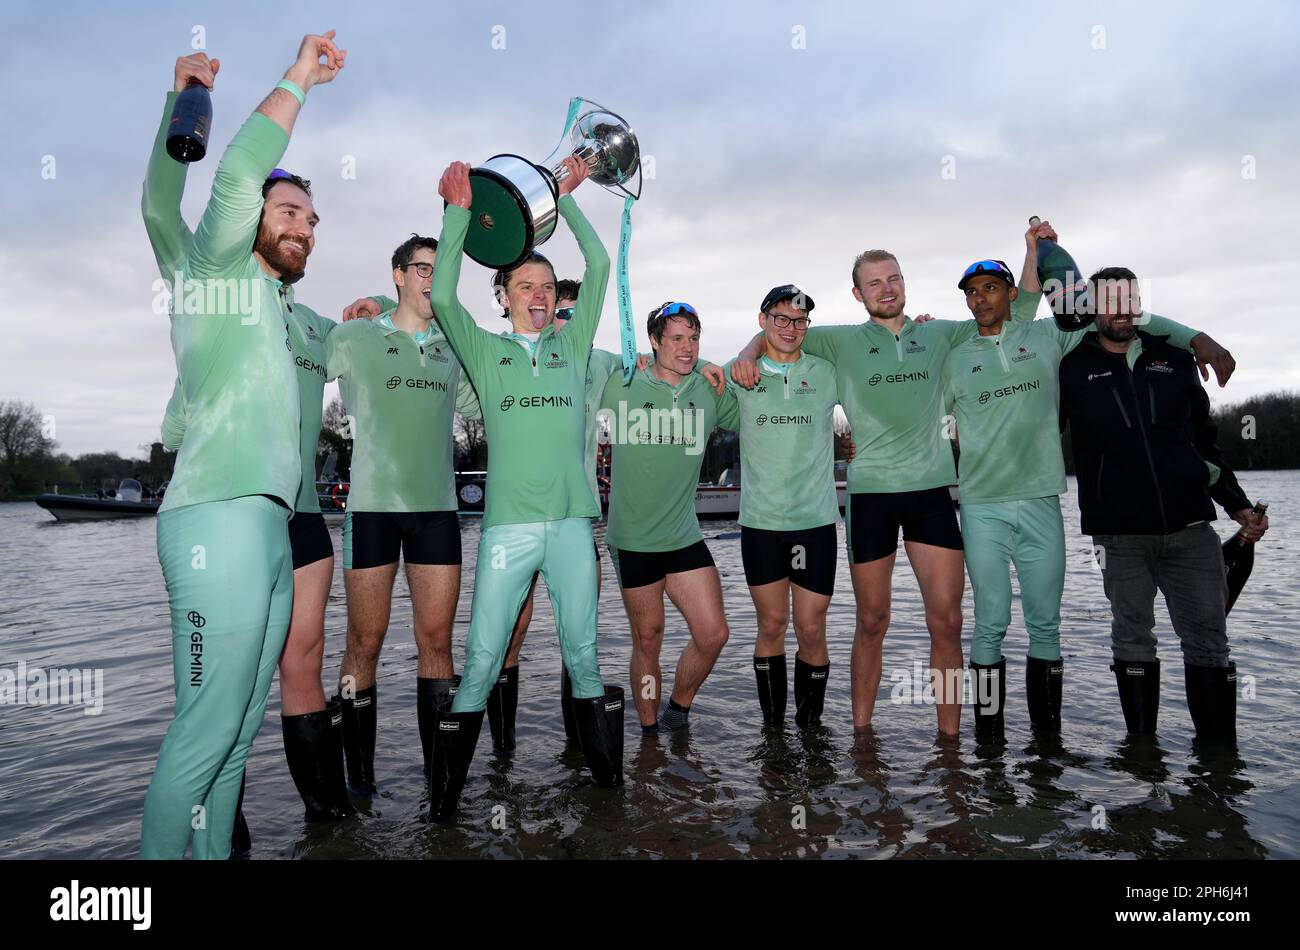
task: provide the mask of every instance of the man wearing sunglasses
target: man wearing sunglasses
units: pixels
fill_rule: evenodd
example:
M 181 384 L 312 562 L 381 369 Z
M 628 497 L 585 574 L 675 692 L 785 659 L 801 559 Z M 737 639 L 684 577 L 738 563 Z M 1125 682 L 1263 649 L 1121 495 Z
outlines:
M 628 386 L 616 375 L 605 386 L 600 410 L 609 416 L 612 469 L 607 539 L 634 638 L 630 676 L 642 730 L 677 729 L 687 726 L 691 703 L 715 663 L 729 636 L 718 573 L 701 533 L 694 507 L 704 449 L 715 425 L 735 429 L 739 420 L 735 394 L 729 387 L 719 396 L 697 369 L 701 321 L 689 303 L 669 302 L 650 313 L 647 326 L 655 361 L 647 372 L 637 372 Z M 665 592 L 687 622 L 691 637 L 679 659 L 667 708 L 659 715 Z
M 401 555 L 410 592 L 417 654 L 417 717 L 426 774 L 429 766 L 437 708 L 456 692 L 450 642 L 460 590 L 461 548 L 453 458 L 454 413 L 480 418 L 479 404 L 451 345 L 433 320 L 430 295 L 438 244 L 431 238 L 413 235 L 392 253 L 391 268 L 399 299 L 374 320 L 350 320 L 327 338 L 326 361 L 329 378 L 337 377 L 355 439 L 343 536 L 344 578 L 348 604 L 348 641 L 339 674 L 349 785 L 364 795 L 375 794 L 374 756 L 377 730 L 377 662 L 390 624 L 392 591 Z
M 1037 240 L 1057 237 L 1047 222 L 1029 228 L 1019 291 L 1005 262 L 980 260 L 967 268 L 958 282 L 976 326 L 953 348 L 944 365 L 945 405 L 955 411 L 960 453 L 961 523 L 966 563 L 974 592 L 975 620 L 970 666 L 974 676 L 975 737 L 979 743 L 1003 739 L 1006 665 L 1001 649 L 1011 617 L 1010 565 L 1015 566 L 1029 641 L 1026 665 L 1026 699 L 1033 734 L 1048 741 L 1060 733 L 1063 672 L 1060 650 L 1060 607 L 1065 571 L 1064 532 L 1059 497 L 1067 488 L 1058 424 L 1058 371 L 1062 358 L 1087 338 L 1083 328 L 1062 331 L 1053 319 L 1012 322 L 1012 307 L 1018 301 L 1032 315 L 1042 295 L 1037 275 Z M 1152 315 L 1147 326 L 1189 350 L 1199 332 Z M 1216 351 L 1220 348 L 1205 336 L 1196 347 Z
M 333 572 L 333 547 L 320 510 L 315 485 L 315 467 L 324 382 L 324 341 L 337 324 L 298 302 L 290 302 L 286 314 L 300 400 L 299 446 L 302 476 L 288 527 L 293 569 L 293 609 L 285 646 L 279 661 L 282 729 L 287 764 L 311 821 L 354 814 L 344 785 L 340 711 L 334 703 L 327 703 L 321 683 L 325 607 Z M 194 80 L 212 90 L 220 63 L 199 52 L 175 61 L 175 91 L 169 94 L 146 174 L 142 202 L 143 220 L 163 279 L 171 284 L 193 245 L 194 236 L 181 217 L 180 205 L 188 166 L 171 158 L 165 148 L 175 96 Z M 311 183 L 277 167 L 262 184 L 263 206 L 254 250 L 270 262 L 282 257 L 279 247 L 300 240 L 308 220 L 282 214 L 287 202 L 311 201 Z M 174 452 L 182 447 L 189 422 L 184 391 L 178 378 L 162 423 L 163 445 Z M 242 779 L 231 854 L 244 857 L 251 848 L 249 830 L 241 812 L 244 790 Z
M 757 322 L 764 332 L 767 353 L 759 359 L 760 381 L 753 389 L 733 389 L 738 400 L 742 482 L 740 519 L 742 561 L 756 612 L 757 628 L 753 664 L 765 726 L 780 726 L 787 704 L 786 634 L 792 612 L 797 642 L 794 682 L 796 724 L 803 727 L 820 721 L 830 666 L 825 634 L 825 619 L 834 585 L 839 511 L 834 476 L 834 411 L 839 399 L 834 368 L 829 362 L 801 351 L 815 302 L 799 288 L 790 283 L 770 289 L 761 304 Z
M 347 55 L 334 44 L 332 31 L 303 38 L 294 64 L 235 135 L 216 170 L 211 197 L 179 267 L 180 280 L 173 290 L 170 327 L 187 425 L 171 485 L 157 518 L 158 551 L 170 598 L 176 706 L 145 801 L 140 850 L 144 858 L 181 858 L 192 838 L 194 857 L 224 859 L 229 855 L 241 781 L 249 750 L 261 723 L 272 678 L 290 626 L 294 577 L 288 525 L 303 482 L 300 385 L 293 357 L 295 328 L 291 285 L 303 276 L 318 219 L 307 190 L 295 181 L 267 180 L 284 152 L 307 91 L 336 77 Z

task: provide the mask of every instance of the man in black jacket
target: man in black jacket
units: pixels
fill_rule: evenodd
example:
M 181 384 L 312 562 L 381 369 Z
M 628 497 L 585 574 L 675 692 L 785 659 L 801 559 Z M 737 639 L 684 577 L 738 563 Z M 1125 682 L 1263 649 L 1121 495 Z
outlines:
M 1163 593 L 1184 655 L 1186 696 L 1198 738 L 1231 738 L 1235 733 L 1236 670 L 1229 658 L 1225 616 L 1226 584 L 1220 539 L 1211 525 L 1216 500 L 1243 527 L 1242 536 L 1253 543 L 1267 530 L 1267 517 L 1259 520 L 1215 444 L 1216 430 L 1193 357 L 1160 337 L 1135 329 L 1143 316 L 1133 271 L 1116 267 L 1098 271 L 1090 280 L 1098 330 L 1061 362 L 1060 370 L 1061 426 L 1071 425 L 1083 533 L 1092 535 L 1112 613 L 1113 669 L 1128 730 L 1135 734 L 1155 734 L 1160 668 L 1156 653 L 1153 605 L 1157 588 Z

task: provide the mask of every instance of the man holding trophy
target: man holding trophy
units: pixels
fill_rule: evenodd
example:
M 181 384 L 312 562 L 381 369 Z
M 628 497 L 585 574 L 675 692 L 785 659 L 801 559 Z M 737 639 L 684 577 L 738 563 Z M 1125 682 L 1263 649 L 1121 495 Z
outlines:
M 571 676 L 575 717 L 584 754 L 598 784 L 612 787 L 622 782 L 622 689 L 603 686 L 596 658 L 596 567 L 590 520 L 600 514 L 583 459 L 586 442 L 584 395 L 587 364 L 609 277 L 609 259 L 596 233 L 569 194 L 589 175 L 587 163 L 570 155 L 557 176 L 557 209 L 579 242 L 586 265 L 571 327 L 558 334 L 552 321 L 556 300 L 556 278 L 550 262 L 530 248 L 522 263 L 500 269 L 494 285 L 512 323 L 512 332 L 498 335 L 478 326 L 456 297 L 461 261 L 475 196 L 468 165 L 454 161 L 443 174 L 438 191 L 447 203 L 430 298 L 435 316 L 479 394 L 492 453 L 462 684 L 452 703 L 440 709 L 431 758 L 430 812 L 442 820 L 454 814 L 480 731 L 489 693 L 501 670 L 513 628 L 537 570 L 542 572 L 552 599 L 564 663 Z M 475 224 L 482 227 L 487 213 L 480 213 Z

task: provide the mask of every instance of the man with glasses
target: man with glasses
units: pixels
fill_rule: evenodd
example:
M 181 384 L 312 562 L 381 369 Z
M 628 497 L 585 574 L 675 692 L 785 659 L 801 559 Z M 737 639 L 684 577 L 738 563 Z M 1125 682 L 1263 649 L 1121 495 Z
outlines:
M 454 693 L 456 684 L 451 654 L 451 638 L 460 587 L 461 550 L 453 458 L 454 412 L 476 419 L 480 414 L 474 391 L 447 339 L 433 320 L 430 291 L 438 244 L 431 238 L 413 235 L 394 251 L 390 265 L 399 300 L 374 320 L 350 320 L 327 338 L 325 361 L 330 379 L 337 377 L 355 439 L 343 536 L 344 577 L 348 606 L 348 639 L 339 674 L 349 784 L 361 794 L 375 794 L 374 755 L 377 727 L 377 661 L 390 624 L 392 591 L 401 555 L 410 592 L 418 657 L 417 715 L 426 774 L 429 765 L 437 707 Z
M 738 400 L 742 483 L 740 516 L 742 557 L 746 579 L 756 610 L 757 630 L 753 664 L 765 726 L 780 726 L 787 704 L 786 634 L 792 611 L 797 642 L 794 682 L 796 724 L 803 727 L 820 721 L 830 666 L 825 633 L 826 615 L 834 585 L 839 511 L 834 476 L 834 412 L 839 398 L 833 365 L 800 350 L 815 302 L 793 283 L 771 289 L 762 301 L 758 317 L 768 352 L 759 360 L 760 378 L 755 388 L 733 390 Z
M 978 261 L 967 268 L 958 282 L 976 327 L 952 349 L 944 365 L 945 405 L 955 410 L 960 453 L 961 525 L 967 566 L 975 598 L 975 623 L 970 666 L 974 674 L 975 737 L 980 743 L 1003 739 L 1006 665 L 1001 649 L 1011 615 L 1010 565 L 1015 564 L 1029 642 L 1026 669 L 1026 700 L 1034 736 L 1048 740 L 1060 733 L 1063 673 L 1060 649 L 1060 607 L 1065 571 L 1064 531 L 1058 496 L 1067 488 L 1058 425 L 1058 370 L 1062 359 L 1086 338 L 1084 328 L 1061 330 L 1053 319 L 1011 322 L 1012 308 L 1019 298 L 1024 311 L 1032 315 L 1042 295 L 1037 275 L 1037 239 L 1057 237 L 1046 222 L 1027 231 L 1027 247 L 1019 291 L 1008 265 L 998 260 Z M 1148 325 L 1186 349 L 1202 333 L 1153 315 Z M 1213 341 L 1203 337 L 1196 346 L 1218 350 Z
M 650 313 L 647 326 L 655 361 L 647 372 L 638 372 L 627 387 L 618 376 L 608 379 L 600 409 L 609 415 L 612 468 L 607 539 L 633 636 L 630 678 L 643 731 L 686 728 L 691 704 L 729 637 L 718 573 L 699 528 L 694 506 L 704 449 L 715 425 L 734 428 L 739 424 L 736 397 L 729 387 L 719 396 L 696 369 L 701 325 L 697 311 L 687 303 L 668 302 Z M 665 592 L 687 622 L 691 638 L 679 658 L 668 706 L 659 715 Z

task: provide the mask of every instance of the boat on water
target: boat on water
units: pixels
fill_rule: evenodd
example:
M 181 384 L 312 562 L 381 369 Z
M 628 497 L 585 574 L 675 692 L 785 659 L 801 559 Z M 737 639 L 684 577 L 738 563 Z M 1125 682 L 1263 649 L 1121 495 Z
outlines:
M 146 517 L 155 516 L 162 501 L 161 492 L 158 497 L 145 498 L 143 488 L 138 480 L 130 478 L 121 481 L 113 497 L 72 495 L 53 493 L 42 494 L 36 498 L 36 504 L 47 511 L 58 521 L 80 521 Z
M 740 513 L 741 475 L 739 468 L 728 468 L 723 471 L 715 483 L 701 483 L 697 489 L 695 504 L 697 517 L 701 519 L 737 519 Z M 836 488 L 838 505 L 842 515 L 847 497 L 844 463 L 836 463 Z

